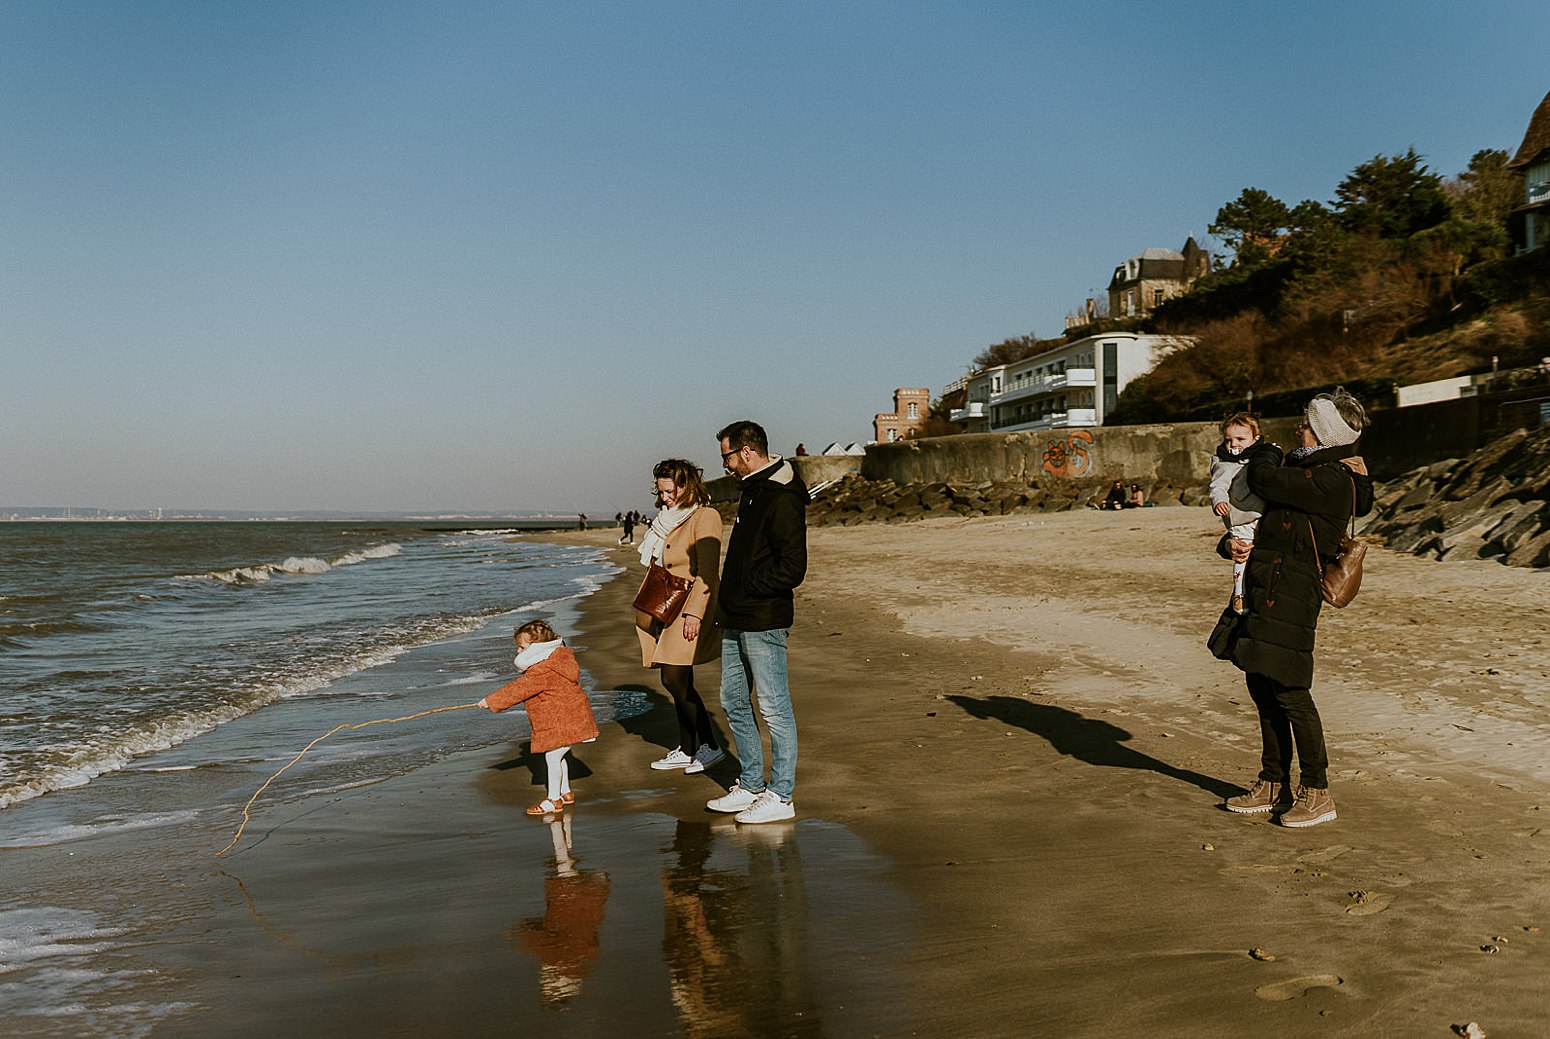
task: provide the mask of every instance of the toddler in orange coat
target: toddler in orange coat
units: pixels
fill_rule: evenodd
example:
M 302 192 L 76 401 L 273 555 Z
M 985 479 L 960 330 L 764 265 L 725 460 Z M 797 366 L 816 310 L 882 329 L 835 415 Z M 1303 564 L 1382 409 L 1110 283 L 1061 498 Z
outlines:
M 536 753 L 544 753 L 547 767 L 547 798 L 526 810 L 527 814 L 537 816 L 558 813 L 575 802 L 569 783 L 568 753 L 573 744 L 593 740 L 600 734 L 585 692 L 579 683 L 580 671 L 574 654 L 544 620 L 533 620 L 516 629 L 514 639 L 518 653 L 515 662 L 520 677 L 480 700 L 478 705 L 496 713 L 525 702 L 532 730 L 531 749 Z

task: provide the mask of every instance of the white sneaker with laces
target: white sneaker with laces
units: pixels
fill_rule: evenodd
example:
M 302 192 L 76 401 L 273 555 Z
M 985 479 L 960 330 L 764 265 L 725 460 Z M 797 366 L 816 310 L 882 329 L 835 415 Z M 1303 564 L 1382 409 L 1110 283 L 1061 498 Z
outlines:
M 794 802 L 782 799 L 770 789 L 761 793 L 750 807 L 735 816 L 735 821 L 740 824 L 757 824 L 791 820 L 795 816 Z
M 698 774 L 704 772 L 706 768 L 722 760 L 725 756 L 724 751 L 719 748 L 706 745 L 701 745 L 694 754 L 692 762 L 685 767 L 686 774 Z
M 707 802 L 707 808 L 714 811 L 726 813 L 740 813 L 749 808 L 758 800 L 762 793 L 756 793 L 745 790 L 737 783 L 724 794 Z
M 656 770 L 668 770 L 682 768 L 686 768 L 695 761 L 680 748 L 675 748 L 661 759 L 651 762 L 650 767 Z

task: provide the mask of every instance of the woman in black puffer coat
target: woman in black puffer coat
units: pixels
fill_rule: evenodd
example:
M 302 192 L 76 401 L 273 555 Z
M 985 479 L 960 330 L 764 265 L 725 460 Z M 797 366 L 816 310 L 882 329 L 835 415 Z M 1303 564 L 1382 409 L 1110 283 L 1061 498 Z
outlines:
M 1261 772 L 1252 791 L 1227 800 L 1225 807 L 1240 814 L 1284 810 L 1279 817 L 1283 826 L 1303 827 L 1334 820 L 1336 813 L 1327 778 L 1328 763 L 1320 717 L 1311 695 L 1315 633 L 1321 609 L 1321 563 L 1331 560 L 1352 515 L 1366 515 L 1373 505 L 1373 482 L 1357 452 L 1357 441 L 1368 420 L 1361 404 L 1342 389 L 1313 398 L 1297 431 L 1301 444 L 1284 457 L 1280 448 L 1263 442 L 1248 450 L 1247 483 L 1267 503 L 1253 544 L 1233 541 L 1227 554 L 1248 555 L 1245 591 L 1247 614 L 1234 621 L 1228 656 L 1246 674 L 1247 689 L 1258 710 L 1263 743 Z M 1301 773 L 1295 796 L 1291 795 L 1291 765 L 1294 748 Z

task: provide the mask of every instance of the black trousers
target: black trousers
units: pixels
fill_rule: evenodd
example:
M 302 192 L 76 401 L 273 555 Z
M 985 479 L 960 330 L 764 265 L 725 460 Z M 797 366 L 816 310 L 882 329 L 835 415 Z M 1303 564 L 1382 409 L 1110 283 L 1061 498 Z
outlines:
M 1245 673 L 1248 691 L 1258 710 L 1263 744 L 1260 779 L 1289 785 L 1294 747 L 1300 768 L 1300 785 L 1326 790 L 1328 761 L 1320 716 L 1308 688 L 1287 686 L 1263 674 Z

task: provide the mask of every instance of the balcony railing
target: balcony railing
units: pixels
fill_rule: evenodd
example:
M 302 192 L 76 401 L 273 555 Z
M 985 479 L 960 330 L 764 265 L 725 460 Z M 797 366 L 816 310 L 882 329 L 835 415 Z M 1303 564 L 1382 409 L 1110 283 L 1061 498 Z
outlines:
M 1066 411 L 1048 413 L 1038 418 L 1003 422 L 992 427 L 997 432 L 1006 431 L 1039 430 L 1093 426 L 1097 425 L 1096 408 L 1071 408 Z
M 1063 372 L 1020 382 L 990 395 L 989 403 L 995 405 L 1021 400 L 1073 387 L 1096 387 L 1096 370 L 1092 368 L 1068 368 Z

